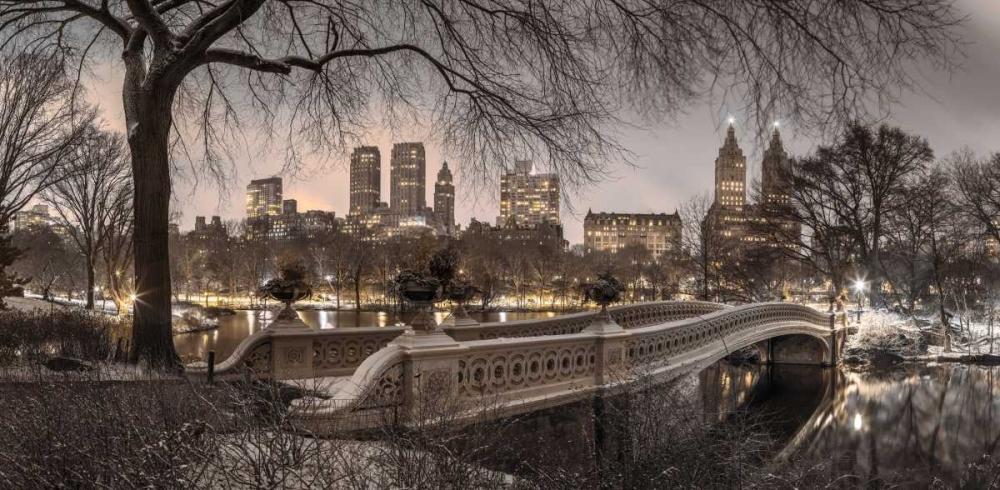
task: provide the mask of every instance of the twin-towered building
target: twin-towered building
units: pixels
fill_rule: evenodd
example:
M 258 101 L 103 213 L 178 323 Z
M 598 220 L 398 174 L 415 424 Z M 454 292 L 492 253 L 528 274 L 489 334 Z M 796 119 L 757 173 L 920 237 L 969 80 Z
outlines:
M 366 146 L 354 148 L 350 158 L 350 208 L 348 216 L 340 221 L 346 231 L 370 239 L 378 239 L 428 230 L 440 235 L 455 236 L 461 231 L 455 220 L 455 204 L 456 194 L 452 172 L 447 162 L 443 162 L 434 184 L 433 208 L 426 206 L 426 157 L 423 143 L 398 143 L 393 146 L 390 161 L 390 198 L 388 203 L 381 199 L 381 153 L 378 147 Z M 531 161 L 516 161 L 513 168 L 500 179 L 500 214 L 496 226 L 529 242 L 538 236 L 540 243 L 563 242 L 560 218 L 560 188 L 558 176 L 554 174 L 535 173 Z M 258 235 L 277 239 L 290 238 L 301 234 L 300 229 L 306 229 L 303 219 L 315 211 L 306 212 L 299 221 L 288 219 L 297 215 L 295 200 L 283 200 L 281 177 L 253 180 L 247 188 L 247 219 L 253 224 Z
M 358 147 L 352 152 L 350 170 L 350 212 L 346 222 L 348 231 L 371 238 L 388 237 L 413 231 L 430 230 L 443 235 L 452 235 L 457 231 L 454 218 L 454 202 L 455 192 L 450 171 L 445 161 L 439 173 L 434 192 L 434 209 L 426 206 L 426 156 L 423 142 L 394 143 L 390 158 L 390 197 L 389 204 L 381 200 L 381 154 L 377 147 L 370 146 Z
M 788 205 L 791 191 L 782 170 L 788 166 L 789 161 L 777 127 L 773 131 L 769 146 L 764 153 L 762 165 L 761 197 L 763 202 L 758 204 L 747 204 L 747 160 L 737 141 L 734 127 L 730 123 L 723 143 L 715 160 L 715 177 L 714 200 L 706 219 L 720 235 L 742 241 L 757 241 L 747 228 L 751 220 L 760 219 L 759 205 Z M 615 253 L 630 245 L 643 245 L 656 259 L 681 250 L 682 224 L 680 216 L 676 211 L 672 214 L 610 213 L 588 211 L 584 221 L 584 244 L 586 253 L 605 251 Z
M 711 224 L 716 232 L 725 237 L 747 242 L 761 241 L 761 237 L 755 235 L 750 228 L 751 223 L 762 219 L 761 206 L 787 205 L 790 200 L 791 189 L 785 177 L 789 162 L 778 128 L 774 128 L 768 148 L 764 152 L 761 168 L 761 202 L 748 205 L 746 197 L 746 160 L 736 138 L 734 126 L 730 123 L 725 141 L 715 162 L 716 185 L 714 202 L 706 219 L 706 224 Z M 788 223 L 789 233 L 794 233 L 797 229 L 794 224 Z

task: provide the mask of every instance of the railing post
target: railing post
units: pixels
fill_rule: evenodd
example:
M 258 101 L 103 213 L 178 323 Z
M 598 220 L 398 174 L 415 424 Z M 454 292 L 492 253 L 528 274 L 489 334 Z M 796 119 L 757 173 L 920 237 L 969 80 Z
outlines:
M 583 332 L 597 335 L 596 348 L 596 357 L 595 384 L 600 386 L 624 375 L 626 366 L 626 339 L 631 335 L 625 330 L 604 310 L 594 316 L 591 324 Z
M 272 379 L 280 380 L 285 379 L 301 379 L 314 377 L 313 360 L 314 356 L 313 337 L 301 334 L 313 331 L 288 307 L 288 315 L 280 314 L 278 318 L 266 328 L 274 330 L 271 340 L 271 350 L 270 367 Z
M 214 377 L 215 363 L 216 354 L 214 350 L 210 350 L 208 353 L 207 364 L 207 384 L 212 385 L 214 381 Z

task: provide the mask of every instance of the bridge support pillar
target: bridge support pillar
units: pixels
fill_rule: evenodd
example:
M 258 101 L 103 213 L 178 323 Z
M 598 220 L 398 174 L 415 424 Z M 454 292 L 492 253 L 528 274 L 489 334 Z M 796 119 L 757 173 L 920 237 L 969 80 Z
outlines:
M 629 335 L 621 326 L 616 323 L 612 317 L 603 310 L 583 332 L 597 335 L 596 350 L 596 375 L 595 384 L 600 386 L 622 378 L 625 374 L 625 342 Z
M 453 351 L 465 349 L 450 336 L 434 325 L 425 330 L 409 329 L 389 344 L 403 348 L 406 356 L 403 365 L 403 413 L 404 423 L 423 420 L 429 421 L 446 414 L 453 408 L 450 404 L 454 397 L 455 384 L 454 380 L 458 370 L 457 359 Z
M 307 335 L 296 335 L 300 333 L 308 333 L 312 330 L 305 324 L 291 308 L 289 304 L 267 328 L 273 331 L 271 353 L 271 378 L 281 380 L 310 378 L 314 376 L 313 363 L 314 352 L 313 343 L 313 338 Z

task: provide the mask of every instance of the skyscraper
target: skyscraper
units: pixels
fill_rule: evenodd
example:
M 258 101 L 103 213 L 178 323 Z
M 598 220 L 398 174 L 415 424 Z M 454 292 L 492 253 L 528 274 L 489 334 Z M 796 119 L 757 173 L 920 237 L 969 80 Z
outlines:
M 455 188 L 452 182 L 453 178 L 448 166 L 447 162 L 444 162 L 437 176 L 437 180 L 435 184 L 434 199 L 434 212 L 437 216 L 447 235 L 453 235 L 455 226 Z
M 283 212 L 282 203 L 282 180 L 279 176 L 274 178 L 252 180 L 247 188 L 247 199 L 246 210 L 248 219 L 255 219 L 270 216 L 279 215 Z
M 390 206 L 393 213 L 399 216 L 411 216 L 422 215 L 426 209 L 426 169 L 425 152 L 423 143 L 398 143 L 393 146 L 391 157 L 390 180 Z
M 727 207 L 735 207 L 738 211 L 746 202 L 745 194 L 746 178 L 746 159 L 736 140 L 734 127 L 731 123 L 727 130 L 727 135 L 724 143 L 719 151 L 719 155 L 715 161 L 715 204 Z
M 787 154 L 783 146 L 777 125 L 773 132 L 769 147 L 764 154 L 762 162 L 762 183 L 763 199 L 765 204 L 785 205 L 789 203 L 791 190 L 786 176 L 783 171 L 787 170 L 789 164 Z
M 560 204 L 560 188 L 558 176 L 554 174 L 535 174 L 531 171 L 533 166 L 531 161 L 515 161 L 514 172 L 509 172 L 501 177 L 500 218 L 498 225 L 506 225 L 513 220 L 514 224 L 521 226 L 535 226 L 545 222 L 555 225 L 560 224 L 559 208 Z
M 381 171 L 381 159 L 378 147 L 370 146 L 363 146 L 354 149 L 351 156 L 350 169 L 350 215 L 367 215 L 372 213 L 377 209 L 380 199 Z

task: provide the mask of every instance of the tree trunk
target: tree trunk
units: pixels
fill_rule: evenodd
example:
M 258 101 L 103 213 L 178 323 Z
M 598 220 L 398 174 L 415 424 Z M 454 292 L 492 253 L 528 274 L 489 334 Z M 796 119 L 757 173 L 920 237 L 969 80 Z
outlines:
M 128 117 L 128 140 L 131 151 L 134 186 L 134 259 L 136 301 L 134 305 L 131 362 L 145 361 L 154 366 L 169 369 L 179 367 L 179 359 L 174 348 L 171 324 L 171 288 L 168 246 L 169 203 L 170 199 L 169 133 L 172 119 L 171 112 L 173 91 L 155 87 L 143 87 L 140 94 L 125 92 L 126 113 Z
M 354 286 L 355 284 L 355 310 L 360 312 L 360 279 L 357 277 L 355 277 Z
M 92 254 L 88 254 L 86 261 L 87 273 L 87 287 L 86 304 L 85 308 L 89 310 L 94 310 L 94 297 L 95 279 L 94 260 Z

